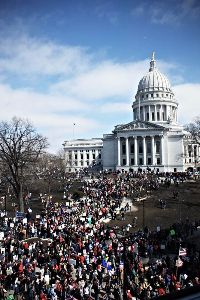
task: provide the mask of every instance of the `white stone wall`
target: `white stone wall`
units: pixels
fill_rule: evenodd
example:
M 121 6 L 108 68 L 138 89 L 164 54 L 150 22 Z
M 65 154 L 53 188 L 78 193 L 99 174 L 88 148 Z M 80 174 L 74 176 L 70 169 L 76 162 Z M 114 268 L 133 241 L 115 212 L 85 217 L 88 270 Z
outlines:
M 180 134 L 170 134 L 169 132 L 167 143 L 166 151 L 167 161 L 165 169 L 168 171 L 174 172 L 175 167 L 177 171 L 181 172 L 185 171 L 184 168 L 183 146 L 183 136 Z
M 102 154 L 102 152 L 103 144 L 102 139 L 76 139 L 78 140 L 66 141 L 65 141 L 63 145 L 64 147 L 65 157 L 66 171 L 69 172 L 79 171 L 81 169 L 94 166 L 95 165 L 102 165 L 102 158 L 103 157 L 99 158 L 99 154 L 103 155 Z
M 115 170 L 116 169 L 117 161 L 117 141 L 114 135 L 113 134 L 111 139 L 111 137 L 107 138 L 104 137 L 103 144 L 103 168 L 104 170 L 109 169 Z

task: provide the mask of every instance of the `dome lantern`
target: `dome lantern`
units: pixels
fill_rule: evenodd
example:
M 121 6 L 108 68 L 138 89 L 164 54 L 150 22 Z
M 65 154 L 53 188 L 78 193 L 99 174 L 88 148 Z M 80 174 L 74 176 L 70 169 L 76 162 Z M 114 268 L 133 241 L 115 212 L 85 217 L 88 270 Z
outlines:
M 154 68 L 156 68 L 155 54 L 155 52 L 152 53 L 152 58 L 150 62 L 150 65 L 149 72 L 154 70 Z

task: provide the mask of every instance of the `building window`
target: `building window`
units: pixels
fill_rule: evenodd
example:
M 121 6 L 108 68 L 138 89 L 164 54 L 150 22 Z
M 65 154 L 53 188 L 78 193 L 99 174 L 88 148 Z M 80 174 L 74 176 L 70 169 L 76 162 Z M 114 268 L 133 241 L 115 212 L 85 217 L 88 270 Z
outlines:
M 166 97 L 168 97 L 168 94 L 166 94 Z
M 149 121 L 149 113 L 147 113 L 147 121 Z
M 95 149 L 93 149 L 92 152 L 95 152 Z
M 122 144 L 122 154 L 125 155 L 126 153 L 126 145 L 124 144 Z
M 88 155 L 87 153 L 86 158 L 89 159 L 89 154 Z
M 77 154 L 75 154 L 75 160 L 77 160 Z
M 101 154 L 99 154 L 99 159 L 101 159 Z
M 152 99 L 153 98 L 153 94 L 151 94 Z
M 93 153 L 92 157 L 93 155 L 93 159 L 95 159 L 95 154 Z
M 195 145 L 194 150 L 194 155 L 196 158 L 197 154 L 197 147 Z
M 147 142 L 147 154 L 151 154 L 151 142 Z
M 191 163 L 191 157 L 189 160 L 189 163 Z
M 139 165 L 142 165 L 143 163 L 143 159 L 141 158 L 139 158 Z
M 157 158 L 157 165 L 160 165 L 160 158 Z
M 89 151 L 90 150 L 86 150 L 87 154 Z
M 156 141 L 156 152 L 157 154 L 160 153 L 160 141 Z
M 157 112 L 157 120 L 160 121 L 160 114 L 161 113 Z
M 70 153 L 69 158 L 70 161 L 72 159 L 72 155 Z
M 81 166 L 83 166 L 83 161 L 81 161 Z
M 122 162 L 123 165 L 126 165 L 126 159 L 123 159 Z
M 86 164 L 87 164 L 88 167 L 89 164 L 88 160 Z
M 139 143 L 139 153 L 142 154 L 143 152 L 143 148 L 141 140 Z
M 131 144 L 130 147 L 130 153 L 134 153 L 134 144 Z
M 156 94 L 156 97 L 159 97 L 159 94 Z
M 164 94 L 162 94 L 162 97 L 164 97 Z
M 134 165 L 134 158 L 131 158 L 131 165 Z
M 152 114 L 152 121 L 155 121 L 155 115 L 153 111 Z
M 146 98 L 148 98 L 148 94 L 146 94 Z
M 77 166 L 77 161 L 75 161 L 74 165 Z
M 151 165 L 151 158 L 148 158 L 148 165 Z
M 83 159 L 83 154 L 81 154 L 81 159 Z
M 144 95 L 142 95 L 142 99 L 144 99 Z
M 162 117 L 163 121 L 165 120 L 165 116 L 163 111 L 162 113 Z
M 83 150 L 80 150 L 80 152 L 83 152 Z

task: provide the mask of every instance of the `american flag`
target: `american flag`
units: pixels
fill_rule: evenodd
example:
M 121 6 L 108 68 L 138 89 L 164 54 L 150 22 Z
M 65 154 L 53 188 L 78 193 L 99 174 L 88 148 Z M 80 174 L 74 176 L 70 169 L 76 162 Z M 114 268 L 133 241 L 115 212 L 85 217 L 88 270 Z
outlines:
M 187 249 L 185 248 L 180 247 L 179 250 L 179 256 L 186 256 L 187 254 Z

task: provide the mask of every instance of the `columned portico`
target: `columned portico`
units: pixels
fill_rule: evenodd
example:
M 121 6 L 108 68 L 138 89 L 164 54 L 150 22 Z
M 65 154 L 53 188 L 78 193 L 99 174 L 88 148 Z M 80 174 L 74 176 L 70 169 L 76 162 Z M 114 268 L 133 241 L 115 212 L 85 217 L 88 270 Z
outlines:
M 164 164 L 165 163 L 164 140 L 164 139 L 163 135 L 159 134 L 151 135 L 152 134 L 145 136 L 142 135 L 136 136 L 129 137 L 131 136 L 125 136 L 117 137 L 117 149 L 118 153 L 117 158 L 118 167 L 125 167 L 125 169 L 128 167 L 132 166 L 139 167 L 139 158 L 142 158 L 142 166 L 145 167 L 148 165 L 149 167 L 157 165 L 160 166 Z M 142 154 L 138 154 L 139 145 L 138 144 L 141 140 L 142 138 Z M 134 141 L 134 152 L 130 152 L 130 142 L 132 145 L 132 138 Z M 125 143 L 125 150 L 123 154 L 122 152 L 122 142 L 124 146 L 124 141 Z M 132 155 L 134 155 L 134 164 L 130 161 L 133 157 Z M 149 162 L 149 157 L 151 157 L 151 162 L 147 164 L 147 158 Z M 150 141 L 150 150 L 147 149 L 149 149 L 147 145 Z M 159 146 L 157 146 L 157 143 L 159 143 Z

